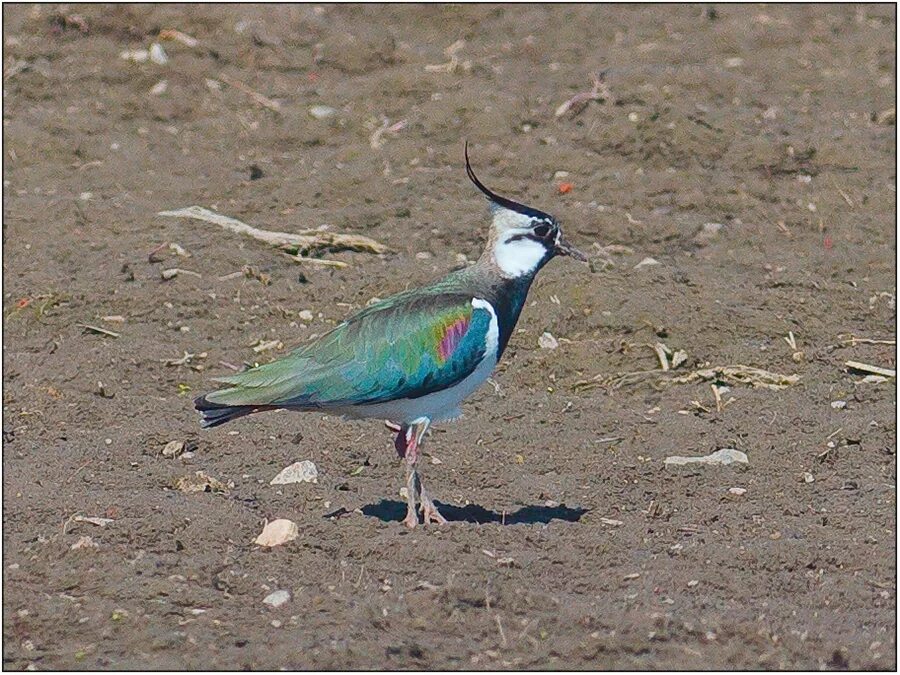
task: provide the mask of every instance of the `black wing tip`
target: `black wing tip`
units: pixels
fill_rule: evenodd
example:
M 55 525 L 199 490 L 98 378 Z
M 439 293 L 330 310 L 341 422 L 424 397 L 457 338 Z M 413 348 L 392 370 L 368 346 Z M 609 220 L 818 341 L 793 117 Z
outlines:
M 193 400 L 195 409 L 201 413 L 201 428 L 207 428 L 214 427 L 253 412 L 242 406 L 232 406 L 210 402 L 204 395 Z

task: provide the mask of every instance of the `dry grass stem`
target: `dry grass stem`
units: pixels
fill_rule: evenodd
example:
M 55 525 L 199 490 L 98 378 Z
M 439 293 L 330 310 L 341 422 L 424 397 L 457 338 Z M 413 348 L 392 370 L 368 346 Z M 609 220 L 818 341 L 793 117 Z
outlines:
M 616 389 L 652 378 L 657 380 L 650 385 L 656 388 L 672 384 L 688 384 L 703 382 L 723 383 L 729 385 L 746 385 L 773 390 L 780 390 L 796 384 L 801 380 L 799 375 L 786 375 L 749 366 L 738 364 L 700 369 L 677 377 L 667 377 L 667 371 L 657 369 L 619 373 L 609 375 L 599 374 L 588 380 L 576 382 L 573 389 L 580 390 L 601 387 L 607 389 Z
M 849 369 L 866 373 L 878 375 L 889 378 L 893 378 L 896 377 L 896 370 L 855 361 L 846 361 L 844 365 Z
M 243 83 L 224 74 L 220 74 L 219 79 L 227 84 L 251 97 L 257 104 L 278 113 L 281 113 L 281 104 L 276 101 L 265 96 L 255 91 Z
M 251 226 L 236 219 L 222 215 L 198 206 L 192 206 L 175 210 L 158 212 L 159 216 L 190 218 L 215 224 L 229 231 L 251 237 L 268 244 L 296 254 L 325 250 L 335 251 L 348 250 L 380 254 L 389 250 L 386 246 L 368 237 L 360 235 L 335 233 L 317 230 L 306 230 L 295 234 L 262 230 Z

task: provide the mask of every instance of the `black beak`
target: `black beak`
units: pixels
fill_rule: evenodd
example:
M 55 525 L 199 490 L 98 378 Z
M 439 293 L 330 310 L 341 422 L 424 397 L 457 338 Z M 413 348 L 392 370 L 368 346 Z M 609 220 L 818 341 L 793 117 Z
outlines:
M 583 262 L 587 262 L 589 257 L 573 246 L 560 236 L 555 245 L 555 254 L 557 255 L 568 256 Z

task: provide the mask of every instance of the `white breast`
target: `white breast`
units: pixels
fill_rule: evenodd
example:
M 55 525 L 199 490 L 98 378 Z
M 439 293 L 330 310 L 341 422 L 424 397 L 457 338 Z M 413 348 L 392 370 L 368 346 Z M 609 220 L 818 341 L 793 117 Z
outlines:
M 399 424 L 408 423 L 423 416 L 433 421 L 452 419 L 461 416 L 460 404 L 487 380 L 497 363 L 498 359 L 499 331 L 498 319 L 491 304 L 481 298 L 473 298 L 472 303 L 473 308 L 488 310 L 491 318 L 485 341 L 485 356 L 471 374 L 453 386 L 424 396 L 412 399 L 403 399 L 355 407 L 351 409 L 336 411 L 349 417 L 388 419 Z

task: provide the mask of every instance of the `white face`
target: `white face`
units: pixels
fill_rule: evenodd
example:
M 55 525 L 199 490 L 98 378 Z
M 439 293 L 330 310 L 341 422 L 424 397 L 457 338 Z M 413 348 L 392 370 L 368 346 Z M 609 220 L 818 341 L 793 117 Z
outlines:
M 525 236 L 533 232 L 534 223 L 531 217 L 503 208 L 499 208 L 495 210 L 492 224 L 495 230 L 495 242 L 493 252 L 494 259 L 502 274 L 509 279 L 533 273 L 546 255 L 547 249 L 543 244 Z
M 496 242 L 493 253 L 495 261 L 504 276 L 512 278 L 533 273 L 546 255 L 546 249 L 542 244 L 530 239 L 519 239 L 508 241 L 518 233 L 523 234 L 531 230 L 512 230 Z

